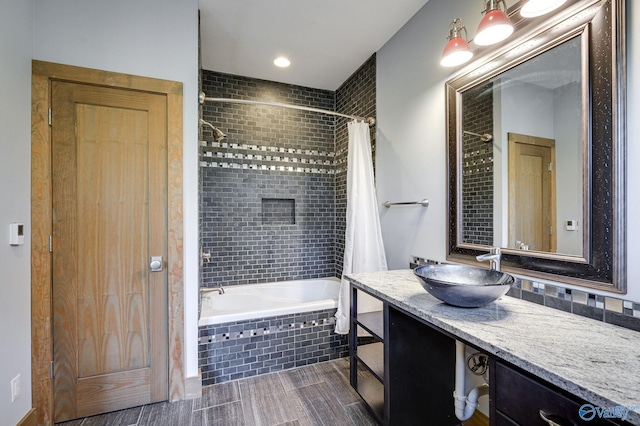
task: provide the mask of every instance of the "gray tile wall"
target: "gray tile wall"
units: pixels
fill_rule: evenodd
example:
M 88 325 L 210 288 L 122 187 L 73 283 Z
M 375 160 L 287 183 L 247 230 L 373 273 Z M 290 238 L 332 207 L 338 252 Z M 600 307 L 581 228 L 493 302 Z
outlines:
M 334 207 L 334 183 L 332 175 L 220 168 L 202 168 L 201 233 L 203 249 L 211 252 L 211 261 L 203 265 L 201 281 L 204 286 L 224 285 L 222 286 L 335 276 L 334 227 L 335 218 Z M 295 213 L 291 212 L 277 217 L 268 216 L 273 213 L 271 203 L 265 200 L 277 199 L 294 200 L 288 207 L 295 208 Z M 289 222 L 294 214 L 293 223 Z
M 531 302 L 543 305 L 593 319 L 635 330 L 640 332 L 640 303 L 636 303 L 622 299 L 607 296 L 603 296 L 560 286 L 518 279 L 507 295 Z
M 227 137 L 219 143 L 214 143 L 210 129 L 203 126 L 204 143 L 201 147 L 201 186 L 200 209 L 201 241 L 204 251 L 211 251 L 211 261 L 202 266 L 202 285 L 230 285 L 335 276 L 335 184 L 333 174 L 334 133 L 335 123 L 334 117 L 323 114 L 274 107 L 208 102 L 203 106 L 203 118 L 226 133 Z M 207 96 L 279 102 L 332 110 L 335 102 L 334 92 L 254 79 L 202 70 L 203 89 Z M 285 216 L 273 209 L 290 208 Z
M 493 144 L 483 142 L 476 136 L 463 134 L 463 152 L 462 167 L 463 183 L 462 218 L 463 242 L 472 244 L 493 245 Z M 492 83 L 490 82 L 485 85 L 470 90 L 464 94 L 465 98 L 463 117 L 463 130 L 469 131 L 479 134 L 489 133 L 493 135 L 493 98 Z
M 253 106 L 207 102 L 203 107 L 203 118 L 226 133 L 227 137 L 221 142 L 213 142 L 211 130 L 203 126 L 203 142 L 200 150 L 201 180 L 201 234 L 203 250 L 211 252 L 211 261 L 202 267 L 202 285 L 228 285 L 330 276 L 341 276 L 344 251 L 344 234 L 346 230 L 346 169 L 348 149 L 347 119 L 323 114 L 285 109 L 269 106 Z M 290 85 L 207 71 L 202 72 L 203 89 L 208 97 L 219 97 L 280 102 L 333 110 L 352 115 L 367 117 L 376 115 L 376 59 L 374 54 L 335 92 Z M 264 222 L 264 218 L 274 212 L 264 211 L 264 207 L 275 208 L 274 203 L 263 202 L 267 199 L 289 199 L 294 206 L 293 220 L 284 223 Z M 375 127 L 371 127 L 372 152 L 375 159 Z
M 200 327 L 199 332 L 199 365 L 204 386 L 257 375 L 344 357 L 348 355 L 348 337 L 334 333 L 335 321 L 334 317 L 335 309 L 258 319 Z
M 375 54 L 360 67 L 336 92 L 336 111 L 342 113 L 364 117 L 376 117 L 376 58 Z M 335 175 L 336 191 L 336 276 L 341 277 L 344 257 L 344 237 L 346 230 L 346 183 L 347 175 L 346 171 L 348 148 L 348 135 L 347 124 L 350 119 L 342 118 L 336 118 L 336 171 Z M 376 126 L 373 126 L 370 131 L 373 158 L 375 163 Z

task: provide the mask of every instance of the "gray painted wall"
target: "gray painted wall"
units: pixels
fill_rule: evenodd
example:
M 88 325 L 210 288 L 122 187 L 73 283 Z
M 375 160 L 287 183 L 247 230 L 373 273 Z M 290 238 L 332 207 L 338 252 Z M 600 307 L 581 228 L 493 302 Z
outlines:
M 198 149 L 197 145 L 198 111 L 198 0 L 141 0 L 137 1 L 117 0 L 106 2 L 87 2 L 80 0 L 35 0 L 33 55 L 34 59 L 183 82 L 183 118 L 184 252 L 185 308 L 185 372 L 187 376 L 197 376 L 197 309 L 198 257 L 197 200 L 198 188 L 197 179 Z
M 376 166 L 379 199 L 414 200 L 426 197 L 432 202 L 428 208 L 402 208 L 380 209 L 381 222 L 387 257 L 390 269 L 407 268 L 410 254 L 437 260 L 445 260 L 446 200 L 445 98 L 444 83 L 457 71 L 440 67 L 439 62 L 446 39 L 448 23 L 454 18 L 460 17 L 473 35 L 481 17 L 476 0 L 430 0 L 377 54 L 377 97 L 378 125 Z M 640 144 L 635 143 L 640 137 L 640 122 L 630 119 L 627 124 L 629 144 L 627 150 L 628 172 L 627 223 L 628 251 L 628 293 L 624 299 L 640 302 L 640 263 L 633 260 L 640 258 L 640 248 L 635 242 L 640 236 L 640 221 L 636 220 L 640 213 L 640 187 L 631 183 L 640 181 L 640 168 L 634 166 L 640 159 Z M 640 117 L 640 47 L 640 3 L 627 0 L 628 117 Z
M 31 248 L 30 231 L 30 198 L 31 90 L 31 69 L 33 14 L 33 3 L 26 1 L 3 1 L 0 17 L 0 50 L 2 77 L 0 81 L 0 115 L 1 119 L 0 138 L 0 321 L 3 325 L 0 329 L 0 420 L 3 424 L 16 424 L 31 409 L 31 367 L 30 252 Z M 9 245 L 9 225 L 13 222 L 23 222 L 26 227 L 25 245 L 13 247 Z M 19 373 L 21 377 L 21 396 L 11 404 L 10 381 Z

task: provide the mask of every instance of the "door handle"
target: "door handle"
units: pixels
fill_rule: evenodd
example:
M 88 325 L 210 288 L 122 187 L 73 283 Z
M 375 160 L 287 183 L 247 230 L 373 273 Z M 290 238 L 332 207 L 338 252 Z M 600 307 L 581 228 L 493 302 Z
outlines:
M 163 269 L 163 261 L 162 256 L 152 256 L 150 260 L 150 268 L 151 272 L 161 272 Z

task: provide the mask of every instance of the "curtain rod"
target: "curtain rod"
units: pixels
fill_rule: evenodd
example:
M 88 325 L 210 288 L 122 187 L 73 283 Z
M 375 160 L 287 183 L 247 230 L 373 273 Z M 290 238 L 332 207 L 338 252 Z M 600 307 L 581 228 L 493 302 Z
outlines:
M 300 106 L 282 103 L 246 100 L 226 98 L 214 98 L 205 96 L 204 92 L 200 92 L 199 100 L 202 105 L 205 102 L 223 102 L 244 104 L 261 105 L 274 106 L 292 109 L 321 113 L 364 121 L 368 123 L 370 127 L 375 126 L 375 118 L 371 117 L 366 118 L 362 117 L 349 115 L 327 110 L 316 108 Z

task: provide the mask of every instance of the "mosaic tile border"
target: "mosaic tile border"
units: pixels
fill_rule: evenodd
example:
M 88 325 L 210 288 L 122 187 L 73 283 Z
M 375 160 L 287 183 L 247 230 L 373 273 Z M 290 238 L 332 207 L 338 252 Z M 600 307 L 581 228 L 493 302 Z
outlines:
M 489 154 L 488 150 L 483 149 L 481 150 L 477 150 L 475 154 L 466 152 L 464 154 L 464 161 L 462 173 L 463 176 L 470 175 L 474 174 L 474 167 L 476 175 L 477 173 L 491 172 L 493 169 L 493 157 L 488 158 L 482 157 Z M 478 159 L 474 159 L 474 157 L 481 157 Z
M 595 294 L 585 291 L 568 288 L 555 284 L 547 284 L 525 279 L 518 278 L 507 294 L 508 296 L 590 318 L 637 331 L 640 331 L 640 303 L 613 297 Z M 438 264 L 439 262 L 426 259 L 415 256 L 410 256 L 410 268 L 414 268 L 425 264 Z
M 335 157 L 337 153 L 329 151 L 324 151 L 312 149 L 289 148 L 251 144 L 241 144 L 225 142 L 209 142 L 205 140 L 201 140 L 201 147 L 222 148 L 226 148 L 236 150 L 243 150 L 267 152 L 278 153 L 283 153 L 303 155 L 309 155 L 325 157 Z
M 335 174 L 336 158 L 340 153 L 310 149 L 297 149 L 262 145 L 240 144 L 224 142 L 209 142 L 201 140 L 200 161 L 200 167 L 216 167 L 255 170 L 284 171 L 310 173 Z
M 318 168 L 307 168 L 288 166 L 283 166 L 260 164 L 235 163 L 233 162 L 208 162 L 200 161 L 200 167 L 215 168 L 224 168 L 241 169 L 254 170 L 277 171 L 322 174 L 333 174 L 337 173 L 334 169 Z
M 579 290 L 567 288 L 554 284 L 547 284 L 524 279 L 518 279 L 507 295 L 557 309 L 635 330 L 640 332 L 640 303 L 619 298 L 595 294 Z
M 245 330 L 241 331 L 231 331 L 222 333 L 207 335 L 199 338 L 199 343 L 213 343 L 252 337 L 268 335 L 298 329 L 302 329 L 319 326 L 330 325 L 335 325 L 335 317 L 333 317 L 315 320 L 299 322 L 294 322 L 283 325 L 272 326 Z

